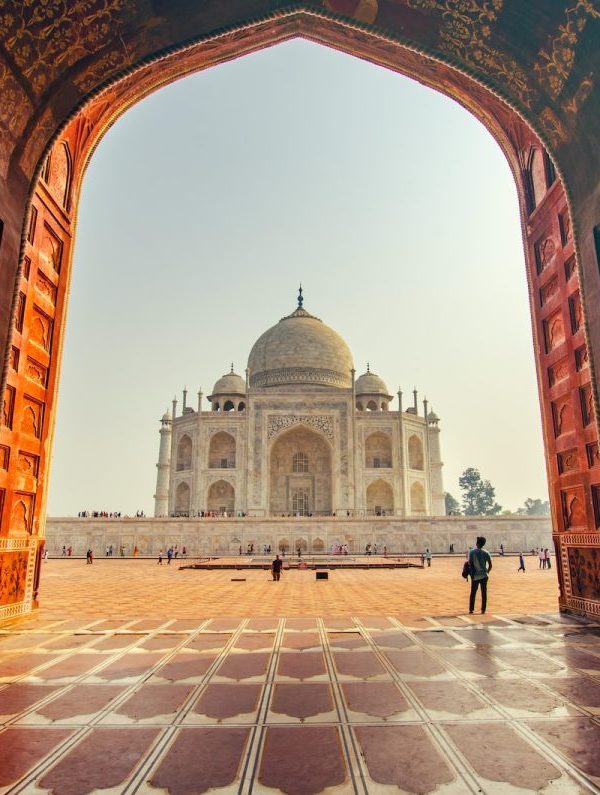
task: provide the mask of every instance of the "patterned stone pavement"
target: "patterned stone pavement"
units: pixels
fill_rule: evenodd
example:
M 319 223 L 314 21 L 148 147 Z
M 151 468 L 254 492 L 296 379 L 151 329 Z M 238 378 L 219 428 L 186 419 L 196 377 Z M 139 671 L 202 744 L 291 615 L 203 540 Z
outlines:
M 159 596 L 137 604 L 137 616 L 127 606 L 119 616 L 116 595 L 107 610 L 77 609 L 78 577 L 72 576 L 71 610 L 61 610 L 59 599 L 26 619 L 0 626 L 0 793 L 79 795 L 86 793 L 288 793 L 294 795 L 365 793 L 569 793 L 600 792 L 600 625 L 550 611 L 466 616 L 449 612 L 416 616 L 382 608 L 367 615 L 359 598 L 353 611 L 281 617 L 271 602 L 271 617 L 262 615 L 264 606 L 237 596 L 242 618 L 215 613 L 215 617 L 193 618 L 194 605 L 188 605 L 186 617 L 165 617 Z M 368 595 L 370 572 L 352 574 Z M 173 576 L 174 590 L 179 573 L 158 573 L 159 581 Z M 105 577 L 109 582 L 117 568 L 105 566 Z M 503 568 L 496 567 L 498 593 Z M 455 584 L 446 578 L 449 595 Z M 92 576 L 102 579 L 99 566 Z

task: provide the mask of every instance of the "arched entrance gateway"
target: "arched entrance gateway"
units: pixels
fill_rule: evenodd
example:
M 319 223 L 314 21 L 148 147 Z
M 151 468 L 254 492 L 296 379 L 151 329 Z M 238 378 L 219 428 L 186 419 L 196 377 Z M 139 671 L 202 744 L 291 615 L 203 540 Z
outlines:
M 272 444 L 269 457 L 270 477 L 269 505 L 271 515 L 290 515 L 294 516 L 323 515 L 330 515 L 332 511 L 332 471 L 331 450 L 329 444 L 321 434 L 301 425 L 285 433 L 280 434 Z
M 3 414 L 0 432 L 0 616 L 29 611 L 37 596 L 49 466 L 77 204 L 84 170 L 102 134 L 132 103 L 179 77 L 292 37 L 305 37 L 401 72 L 454 98 L 482 121 L 504 151 L 516 181 L 521 214 L 538 379 L 557 554 L 561 609 L 600 614 L 600 597 L 580 574 L 600 544 L 600 457 L 598 453 L 596 372 L 600 361 L 600 286 L 596 245 L 600 247 L 599 137 L 600 97 L 595 60 L 600 12 L 595 1 L 525 4 L 476 0 L 467 4 L 446 0 L 339 0 L 294 4 L 280 11 L 278 2 L 237 0 L 208 6 L 175 0 L 150 13 L 148 4 L 92 1 L 44 6 L 44 14 L 36 14 L 36 4 L 17 4 L 3 18 L 1 32 L 6 45 L 0 56 L 0 345 L 5 349 Z M 15 588 L 4 572 L 20 569 L 28 572 Z

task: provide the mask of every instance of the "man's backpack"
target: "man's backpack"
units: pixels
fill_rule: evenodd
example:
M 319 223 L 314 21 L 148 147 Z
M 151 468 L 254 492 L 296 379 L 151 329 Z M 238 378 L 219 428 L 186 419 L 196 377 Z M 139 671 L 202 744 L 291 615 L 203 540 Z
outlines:
M 465 580 L 468 579 L 470 572 L 470 565 L 468 560 L 465 560 L 462 571 L 462 576 Z

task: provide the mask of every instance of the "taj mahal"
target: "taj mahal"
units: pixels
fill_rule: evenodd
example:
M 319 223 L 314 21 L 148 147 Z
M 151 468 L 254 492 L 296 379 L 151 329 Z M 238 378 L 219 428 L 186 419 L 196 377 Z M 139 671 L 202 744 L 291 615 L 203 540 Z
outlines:
M 191 556 L 218 557 L 254 550 L 300 551 L 318 556 L 341 545 L 351 554 L 362 554 L 367 547 L 408 555 L 429 548 L 436 553 L 468 549 L 477 535 L 486 535 L 489 549 L 519 550 L 551 545 L 551 526 L 549 517 L 519 516 L 446 516 L 441 460 L 439 418 L 413 389 L 411 404 L 404 408 L 400 389 L 395 403 L 384 381 L 367 366 L 365 373 L 356 377 L 351 351 L 339 334 L 305 309 L 301 287 L 295 310 L 263 333 L 251 348 L 244 377 L 231 370 L 217 380 L 207 402 L 200 389 L 196 409 L 189 405 L 185 388 L 181 407 L 174 398 L 171 411 L 162 415 L 153 517 L 94 518 L 54 517 L 47 520 L 46 537 L 50 555 L 60 555 L 62 546 L 72 547 L 75 555 L 84 555 L 86 549 L 124 548 L 125 554 L 155 555 L 170 546 L 185 548 Z
M 416 389 L 410 406 L 403 408 L 401 390 L 394 409 L 389 408 L 394 399 L 384 381 L 367 367 L 366 372 L 356 378 L 352 353 L 340 335 L 304 308 L 301 287 L 296 309 L 262 334 L 251 349 L 244 378 L 232 370 L 217 380 L 204 410 L 200 391 L 196 410 L 188 405 L 186 389 L 180 411 L 176 399 L 161 421 L 154 517 L 371 517 L 420 517 L 445 515 L 439 421 L 424 399 L 420 412 Z

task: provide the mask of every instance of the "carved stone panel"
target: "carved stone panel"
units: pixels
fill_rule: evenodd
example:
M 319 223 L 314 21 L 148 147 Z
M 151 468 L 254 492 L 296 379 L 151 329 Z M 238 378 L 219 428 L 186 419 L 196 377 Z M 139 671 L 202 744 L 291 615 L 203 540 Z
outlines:
M 57 289 L 50 279 L 45 276 L 42 272 L 38 270 L 35 286 L 39 293 L 47 299 L 52 305 L 56 304 Z
M 584 493 L 582 487 L 573 487 L 575 488 L 561 490 L 561 496 L 564 522 L 565 528 L 569 529 L 577 527 L 584 529 L 586 528 L 586 516 L 584 500 Z
M 562 474 L 578 470 L 579 464 L 577 449 L 574 448 L 558 454 L 558 464 L 559 472 Z
M 549 281 L 540 288 L 540 302 L 541 306 L 543 306 L 556 295 L 558 294 L 559 290 L 559 286 L 558 277 L 556 276 Z
M 581 371 L 589 366 L 587 346 L 583 345 L 575 351 L 575 359 L 576 367 L 577 371 Z
M 48 368 L 31 358 L 28 358 L 27 361 L 25 371 L 26 376 L 41 386 L 45 388 L 47 384 Z
M 0 551 L 0 605 L 8 605 L 22 602 L 25 598 L 29 556 L 29 552 L 24 550 L 17 551 Z
M 569 299 L 569 305 L 571 324 L 572 332 L 573 334 L 577 333 L 582 326 L 583 322 L 583 312 L 581 302 L 580 293 L 576 291 Z
M 566 358 L 561 360 L 549 368 L 548 371 L 549 383 L 551 387 L 567 378 L 570 374 L 569 367 L 569 362 Z
M 33 514 L 33 510 L 35 495 L 22 492 L 17 492 L 14 497 L 14 501 L 11 513 L 11 531 L 18 533 L 31 533 Z
M 52 320 L 37 307 L 34 307 L 31 320 L 30 329 L 30 335 L 29 339 L 37 344 L 48 352 L 50 351 L 52 334 Z
M 598 442 L 592 442 L 586 446 L 586 451 L 588 463 L 588 467 L 593 467 L 600 464 L 600 451 Z
M 17 461 L 17 468 L 20 473 L 26 476 L 37 477 L 39 466 L 39 457 L 35 455 L 19 450 Z
M 569 213 L 568 208 L 564 208 L 566 209 L 559 215 L 559 221 L 561 237 L 561 242 L 564 247 L 572 238 L 572 233 L 570 217 Z
M 42 429 L 43 405 L 38 401 L 28 396 L 25 396 L 21 413 L 21 423 L 20 430 L 25 433 L 40 439 Z
M 300 424 L 313 428 L 321 432 L 333 443 L 334 437 L 333 417 L 329 415 L 299 415 L 291 414 L 289 415 L 269 415 L 268 420 L 268 428 L 267 432 L 269 441 L 282 431 Z
M 541 274 L 551 263 L 556 253 L 556 245 L 552 237 L 548 236 L 543 238 L 536 244 L 535 249 L 537 268 L 538 274 Z
M 549 353 L 565 341 L 565 335 L 564 324 L 561 310 L 557 310 L 544 321 L 544 333 L 546 353 Z
M 44 225 L 42 239 L 39 256 L 41 265 L 49 272 L 53 270 L 58 273 L 60 271 L 62 256 L 62 251 L 63 247 L 62 242 L 56 234 L 46 225 Z
M 591 385 L 589 383 L 579 388 L 580 395 L 582 418 L 583 425 L 586 426 L 592 422 L 594 413 L 593 408 L 593 401 Z
M 555 434 L 558 437 L 565 433 L 573 430 L 574 426 L 574 418 L 572 406 L 569 398 L 566 396 L 557 400 L 552 403 L 552 411 Z

